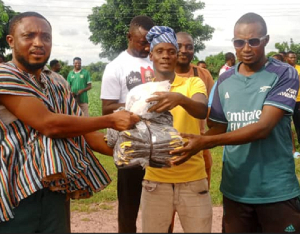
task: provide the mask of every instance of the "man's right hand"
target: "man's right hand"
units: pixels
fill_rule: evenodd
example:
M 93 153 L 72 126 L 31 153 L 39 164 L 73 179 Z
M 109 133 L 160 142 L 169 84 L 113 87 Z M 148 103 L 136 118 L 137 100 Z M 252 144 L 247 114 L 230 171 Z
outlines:
M 118 111 L 111 114 L 113 124 L 112 128 L 119 131 L 127 130 L 132 128 L 136 123 L 140 121 L 140 117 L 137 115 L 125 110 L 120 110 L 122 111 Z

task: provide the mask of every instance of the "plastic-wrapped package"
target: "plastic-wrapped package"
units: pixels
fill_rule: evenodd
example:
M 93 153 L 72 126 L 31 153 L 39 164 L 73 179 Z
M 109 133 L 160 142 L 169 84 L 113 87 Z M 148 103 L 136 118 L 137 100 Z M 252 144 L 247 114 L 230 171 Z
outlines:
M 149 165 L 149 166 L 161 168 L 164 167 L 170 167 L 169 159 L 178 157 L 175 155 L 170 155 L 169 151 L 183 146 L 183 140 L 177 131 L 177 130 L 172 127 L 172 115 L 168 112 L 162 114 L 158 117 L 148 120 L 144 119 L 136 124 L 135 128 L 125 131 L 119 132 L 112 129 L 108 129 L 106 137 L 107 137 L 107 143 L 110 147 L 114 147 L 114 151 L 113 155 L 115 164 L 118 168 L 140 166 L 144 167 Z
M 177 157 L 176 155 L 170 155 L 169 151 L 183 146 L 183 139 L 175 128 L 173 128 L 173 117 L 170 112 L 156 113 L 155 112 L 149 113 L 146 111 L 155 103 L 147 103 L 146 99 L 152 97 L 154 92 L 161 91 L 170 91 L 170 85 L 169 81 L 163 81 L 161 82 L 150 82 L 136 86 L 128 93 L 126 102 L 125 109 L 134 113 L 140 116 L 142 120 L 136 124 L 134 128 L 129 130 L 120 132 L 112 129 L 107 129 L 107 133 L 106 137 L 107 143 L 110 147 L 114 147 L 114 151 L 113 155 L 115 164 L 118 168 L 140 166 L 144 167 L 149 165 L 149 166 L 161 168 L 162 167 L 170 167 L 169 159 Z M 124 108 L 120 108 L 116 111 L 123 109 Z

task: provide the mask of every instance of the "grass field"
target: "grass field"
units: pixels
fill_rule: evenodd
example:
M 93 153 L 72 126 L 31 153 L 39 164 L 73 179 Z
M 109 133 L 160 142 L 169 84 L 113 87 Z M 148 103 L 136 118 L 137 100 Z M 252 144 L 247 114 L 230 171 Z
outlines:
M 94 194 L 91 198 L 87 199 L 77 200 L 71 200 L 71 210 L 92 211 L 90 205 L 95 203 L 100 204 L 100 207 L 104 209 L 111 209 L 102 203 L 104 202 L 117 200 L 116 188 L 117 178 L 117 170 L 114 164 L 112 157 L 101 155 L 97 153 L 96 154 L 102 164 L 108 172 L 112 179 L 112 183 L 106 188 L 102 191 Z M 211 193 L 213 205 L 222 205 L 222 195 L 219 189 L 221 179 L 222 161 L 222 155 L 223 147 L 217 147 L 211 150 L 213 161 L 211 184 L 210 194 Z M 101 115 L 101 109 L 100 90 L 101 82 L 93 82 L 92 89 L 88 92 L 89 100 L 89 112 L 91 116 L 97 116 Z M 296 171 L 298 179 L 300 180 L 300 159 L 296 159 Z M 295 144 L 298 152 L 300 149 L 298 143 Z

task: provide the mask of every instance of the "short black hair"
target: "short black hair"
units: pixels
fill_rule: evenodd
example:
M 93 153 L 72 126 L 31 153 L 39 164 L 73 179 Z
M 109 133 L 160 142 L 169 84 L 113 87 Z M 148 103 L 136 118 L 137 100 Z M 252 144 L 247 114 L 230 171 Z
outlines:
M 81 58 L 79 57 L 74 57 L 73 62 L 76 60 L 80 60 L 81 62 Z
M 148 31 L 155 25 L 154 21 L 149 17 L 145 15 L 138 15 L 140 16 L 135 16 L 130 22 L 130 30 L 132 30 L 136 28 L 142 27 L 144 29 Z
M 285 55 L 288 56 L 290 54 L 295 54 L 295 55 L 297 54 L 293 51 L 288 51 L 288 53 L 287 51 Z
M 200 63 L 206 64 L 206 62 L 202 60 L 200 61 L 199 62 L 198 60 L 197 65 L 202 64 Z
M 278 53 L 276 54 L 275 54 L 272 56 L 273 58 L 276 57 L 278 58 L 275 58 L 283 62 L 284 60 L 283 56 L 281 55 L 283 54 Z
M 265 20 L 259 15 L 255 13 L 251 12 L 245 14 L 239 18 L 235 25 L 235 27 L 239 24 L 244 24 L 257 23 L 261 24 L 262 28 L 261 34 L 264 36 L 265 35 L 267 35 L 267 28 Z
M 277 53 L 284 55 L 282 56 L 286 56 L 286 52 L 284 51 L 280 51 Z
M 235 59 L 235 55 L 231 52 L 227 52 L 225 55 L 225 62 L 226 62 L 232 59 Z
M 14 32 L 15 28 L 18 23 L 20 23 L 23 18 L 32 17 L 36 17 L 42 19 L 44 19 L 49 25 L 52 30 L 52 28 L 50 22 L 43 16 L 40 14 L 36 12 L 28 11 L 29 12 L 24 12 L 14 16 L 9 22 L 8 32 L 11 36 Z
M 51 68 L 60 62 L 56 59 L 54 59 L 50 61 L 50 66 Z
M 0 54 L 0 58 L 4 59 L 2 60 L 5 61 L 5 56 L 2 54 Z

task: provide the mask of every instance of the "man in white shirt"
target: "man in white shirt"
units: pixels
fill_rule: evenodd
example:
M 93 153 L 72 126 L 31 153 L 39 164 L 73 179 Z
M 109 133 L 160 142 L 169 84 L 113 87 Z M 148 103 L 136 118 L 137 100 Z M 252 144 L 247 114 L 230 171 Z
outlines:
M 120 107 L 125 105 L 127 95 L 130 89 L 131 89 L 137 85 L 147 82 L 145 75 L 147 70 L 151 71 L 151 74 L 154 74 L 152 64 L 148 57 L 149 53 L 149 44 L 145 37 L 148 32 L 154 25 L 154 23 L 152 19 L 146 16 L 136 16 L 131 21 L 129 31 L 127 35 L 128 41 L 128 49 L 122 52 L 112 61 L 106 66 L 102 80 L 101 93 L 100 97 L 102 101 L 102 114 L 104 115 L 109 114 Z M 142 186 L 142 182 L 145 172 L 140 166 L 136 168 L 123 169 L 118 169 L 118 182 L 117 186 L 118 200 L 118 233 L 136 233 L 136 221 L 139 209 Z

